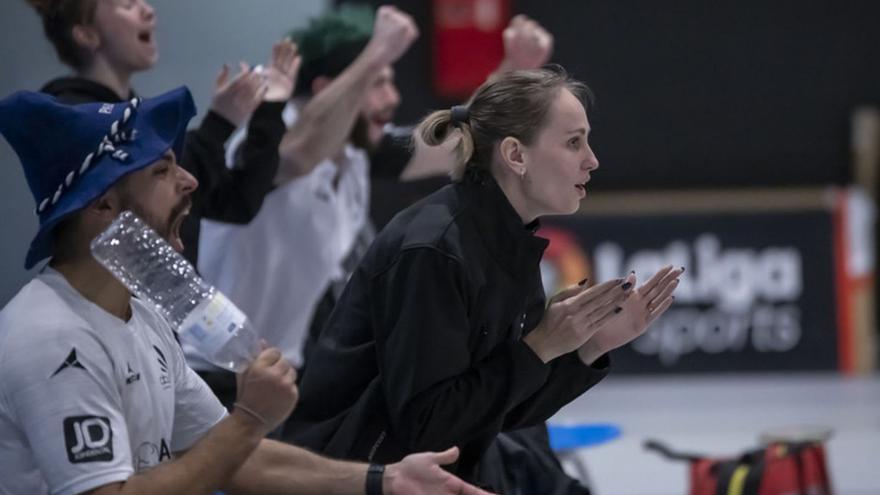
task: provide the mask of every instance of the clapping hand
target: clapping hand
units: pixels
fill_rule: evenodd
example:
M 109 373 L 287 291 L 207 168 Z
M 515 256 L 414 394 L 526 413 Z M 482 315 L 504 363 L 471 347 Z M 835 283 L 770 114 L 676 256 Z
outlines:
M 273 45 L 271 64 L 261 72 L 267 88 L 262 100 L 270 102 L 280 102 L 289 100 L 294 92 L 298 73 L 301 63 L 301 57 L 298 52 L 298 47 L 289 39 L 285 39 Z
M 552 298 L 541 321 L 535 329 L 524 337 L 525 342 L 544 363 L 548 362 L 562 355 L 578 350 L 621 311 L 621 306 L 631 293 L 633 286 L 632 282 L 625 279 L 616 279 L 591 287 L 584 285 L 576 285 L 561 292 Z
M 684 271 L 683 267 L 674 269 L 670 266 L 666 266 L 653 275 L 647 282 L 633 291 L 620 305 L 621 310 L 605 321 L 600 329 L 582 346 L 578 350 L 579 355 L 584 362 L 589 364 L 605 353 L 629 343 L 644 333 L 650 325 L 672 305 L 674 298 L 673 293 L 679 282 L 680 277 Z M 632 273 L 626 279 L 629 283 L 636 284 L 636 278 Z
M 238 74 L 229 80 L 230 71 L 228 66 L 224 64 L 216 80 L 214 94 L 210 108 L 215 112 L 230 122 L 236 127 L 241 126 L 250 116 L 262 100 L 268 88 L 261 76 L 254 71 L 245 63 L 241 61 Z

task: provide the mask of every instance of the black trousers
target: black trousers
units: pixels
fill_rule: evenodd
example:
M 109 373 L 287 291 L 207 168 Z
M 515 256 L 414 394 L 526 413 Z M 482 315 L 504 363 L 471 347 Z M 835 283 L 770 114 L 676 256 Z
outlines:
M 500 495 L 591 495 L 591 490 L 567 475 L 550 447 L 549 438 L 545 423 L 533 427 L 501 433 L 496 439 L 484 455 L 480 463 L 479 484 L 490 488 Z

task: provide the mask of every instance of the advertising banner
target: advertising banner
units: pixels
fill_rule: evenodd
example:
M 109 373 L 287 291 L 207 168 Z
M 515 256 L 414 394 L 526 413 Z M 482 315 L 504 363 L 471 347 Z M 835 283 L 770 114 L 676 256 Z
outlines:
M 634 269 L 640 283 L 665 264 L 686 267 L 672 307 L 639 339 L 613 354 L 615 371 L 629 373 L 838 370 L 837 299 L 835 273 L 834 218 L 832 210 L 818 208 L 813 210 L 783 211 L 683 213 L 632 215 L 577 215 L 545 221 L 540 235 L 552 240 L 541 265 L 548 294 L 588 276 L 591 284 L 622 276 Z

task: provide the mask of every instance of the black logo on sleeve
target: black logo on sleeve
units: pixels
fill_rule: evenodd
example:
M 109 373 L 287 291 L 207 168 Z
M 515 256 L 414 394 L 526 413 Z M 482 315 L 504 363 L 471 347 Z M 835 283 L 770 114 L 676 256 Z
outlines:
M 140 373 L 134 371 L 129 363 L 127 362 L 126 380 L 126 384 L 131 384 L 136 381 L 140 380 Z
M 53 377 L 65 369 L 70 368 L 77 368 L 85 370 L 86 369 L 78 360 L 76 353 L 76 349 L 73 348 L 63 362 L 55 371 L 49 378 Z
M 166 358 L 163 352 L 162 352 L 158 346 L 152 345 L 157 355 L 157 358 L 160 370 L 160 375 L 159 380 L 162 387 L 166 389 L 170 387 L 171 383 L 168 371 L 168 363 Z
M 75 416 L 65 418 L 63 424 L 64 428 L 65 442 L 68 458 L 71 463 L 79 463 L 105 461 L 113 460 L 113 452 L 112 433 L 109 418 L 98 416 Z

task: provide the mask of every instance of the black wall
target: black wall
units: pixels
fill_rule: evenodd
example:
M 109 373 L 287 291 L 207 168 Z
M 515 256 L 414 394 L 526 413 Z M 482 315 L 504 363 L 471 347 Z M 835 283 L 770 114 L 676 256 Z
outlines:
M 514 9 L 538 20 L 557 37 L 553 60 L 590 85 L 597 96 L 597 105 L 589 115 L 594 129 L 593 144 L 603 168 L 593 178 L 594 190 L 809 185 L 846 182 L 849 177 L 848 127 L 850 110 L 858 104 L 880 105 L 880 0 L 839 1 L 749 0 L 714 2 L 703 0 L 638 0 L 564 1 L 514 0 Z M 415 16 L 423 34 L 413 49 L 396 65 L 398 82 L 404 99 L 397 121 L 414 122 L 428 110 L 449 105 L 433 96 L 430 81 L 430 0 L 391 2 Z

